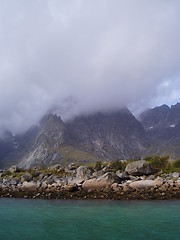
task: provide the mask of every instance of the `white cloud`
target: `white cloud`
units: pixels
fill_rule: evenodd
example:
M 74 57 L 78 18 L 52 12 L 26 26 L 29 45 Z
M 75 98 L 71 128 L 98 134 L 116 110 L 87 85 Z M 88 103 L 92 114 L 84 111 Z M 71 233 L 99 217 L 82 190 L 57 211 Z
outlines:
M 1 54 L 0 63 L 0 127 L 9 129 L 15 133 L 23 131 L 39 120 L 48 109 L 58 106 L 62 109 L 67 108 L 65 117 L 78 113 L 105 109 L 118 108 L 125 105 L 141 108 L 151 104 L 179 101 L 179 94 L 180 90 L 178 78 L 173 77 L 178 75 L 180 62 L 180 34 L 178 30 L 180 21 L 180 1 L 156 0 L 129 0 L 125 1 L 113 0 L 89 0 L 85 1 L 79 0 L 62 1 L 52 0 L 33 0 L 29 1 L 15 0 L 5 0 L 1 2 L 0 17 L 0 50 Z M 73 103 L 69 104 L 69 99 L 73 99 Z M 166 86 L 167 78 L 170 85 Z

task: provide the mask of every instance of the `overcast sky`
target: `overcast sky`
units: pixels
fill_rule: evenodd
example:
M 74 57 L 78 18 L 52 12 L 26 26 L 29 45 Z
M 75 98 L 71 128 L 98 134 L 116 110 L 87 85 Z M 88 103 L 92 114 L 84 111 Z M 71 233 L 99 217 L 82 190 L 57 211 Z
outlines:
M 50 109 L 62 109 L 64 113 L 64 118 L 70 117 L 75 114 L 118 108 L 126 105 L 136 112 L 144 108 L 165 103 L 170 105 L 180 101 L 180 0 L 174 0 L 68 0 L 0 0 L 0 129 L 9 129 L 15 134 L 25 130 L 35 123 Z

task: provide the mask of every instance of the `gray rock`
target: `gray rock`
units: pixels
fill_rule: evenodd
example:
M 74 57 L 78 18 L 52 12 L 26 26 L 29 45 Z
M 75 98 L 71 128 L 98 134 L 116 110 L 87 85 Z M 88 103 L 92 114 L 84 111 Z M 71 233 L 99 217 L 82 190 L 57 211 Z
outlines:
M 69 179 L 68 180 L 68 185 L 72 185 L 77 184 L 75 185 L 81 186 L 85 180 L 85 179 L 74 177 Z
M 18 180 L 12 179 L 10 182 L 11 185 L 15 185 L 15 186 L 20 182 Z
M 115 192 L 119 192 L 120 191 L 120 187 L 119 187 L 118 183 L 114 183 L 111 185 L 111 189 Z
M 53 178 L 53 182 L 56 183 L 58 183 L 60 181 L 60 177 L 58 176 L 54 176 Z
M 45 173 L 41 173 L 39 176 L 39 180 L 42 181 L 46 175 Z
M 86 179 L 90 177 L 91 176 L 91 172 L 88 168 L 84 166 L 81 166 L 77 168 L 77 170 L 76 177 L 79 178 Z
M 174 178 L 179 178 L 180 174 L 177 172 L 175 172 L 171 174 L 171 177 Z
M 41 189 L 46 189 L 48 185 L 47 184 L 46 182 L 42 182 L 41 187 L 43 188 Z
M 136 176 L 129 175 L 130 180 L 135 181 L 140 180 L 140 178 L 138 177 L 134 177 Z
M 97 178 L 103 175 L 104 174 L 105 174 L 104 170 L 99 170 L 101 171 L 96 171 L 91 175 L 96 178 Z
M 19 170 L 17 166 L 15 165 L 13 166 L 12 166 L 7 170 L 11 173 L 15 173 Z
M 154 180 L 155 178 L 155 176 L 153 175 L 148 176 L 146 179 L 149 180 Z
M 135 176 L 137 176 L 148 175 L 152 173 L 152 169 L 150 163 L 147 162 L 143 160 L 139 160 L 141 161 L 136 161 L 132 162 L 126 166 L 126 167 L 125 171 L 129 174 Z
M 6 179 L 3 179 L 2 187 L 7 188 L 10 186 L 10 182 Z
M 158 187 L 161 187 L 162 186 L 164 182 L 163 178 L 159 177 L 158 177 L 154 180 L 154 184 Z
M 65 191 L 73 192 L 78 190 L 78 186 L 75 184 L 71 185 L 65 185 L 64 188 Z
M 102 177 L 101 175 L 100 177 L 96 179 L 97 178 L 90 179 L 85 181 L 82 186 L 83 189 L 89 191 L 89 190 L 94 191 L 98 191 L 107 186 L 109 186 L 113 184 L 114 183 L 119 183 L 120 181 L 119 177 L 114 173 L 108 172 L 109 173 L 105 173 Z
M 26 173 L 22 175 L 21 178 L 21 182 L 26 182 L 24 181 L 28 182 L 32 181 L 33 177 L 32 174 L 28 173 Z
M 141 181 L 136 181 L 129 184 L 129 188 L 130 187 L 133 189 L 141 189 L 150 188 L 155 186 L 155 184 L 153 180 L 139 180 Z
M 49 170 L 52 171 L 58 171 L 62 170 L 62 166 L 59 164 L 55 164 L 57 165 L 51 166 L 50 165 Z
M 46 183 L 49 184 L 53 184 L 54 182 L 54 178 L 55 176 L 54 175 L 50 175 L 46 180 Z
M 25 183 L 24 181 L 21 188 L 24 190 L 33 191 L 35 191 L 37 188 L 37 184 L 33 182 L 29 182 L 25 181 Z
M 68 169 L 71 170 L 75 170 L 77 167 L 75 163 L 70 163 L 72 164 L 68 165 Z
M 117 176 L 122 180 L 126 180 L 130 179 L 129 174 L 128 176 L 127 172 L 120 172 L 120 171 L 119 169 L 116 173 Z
M 107 172 L 109 173 L 106 173 L 98 178 L 97 180 L 100 181 L 106 181 L 106 183 L 111 184 L 116 183 L 120 183 L 120 179 L 116 174 L 112 172 Z
M 39 177 L 40 173 L 39 171 L 35 171 L 31 173 L 33 178 L 35 178 Z

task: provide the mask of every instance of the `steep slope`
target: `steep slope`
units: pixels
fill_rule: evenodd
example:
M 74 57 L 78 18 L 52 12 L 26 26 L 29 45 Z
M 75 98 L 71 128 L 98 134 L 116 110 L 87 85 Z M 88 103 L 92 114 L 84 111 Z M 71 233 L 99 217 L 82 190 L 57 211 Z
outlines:
M 54 150 L 60 146 L 60 145 L 64 143 L 64 131 L 65 127 L 64 123 L 61 118 L 56 116 L 57 115 L 48 115 L 43 118 L 38 128 L 36 128 L 37 134 L 36 132 L 35 138 L 30 141 L 32 142 L 28 145 L 29 149 L 25 148 L 21 153 L 21 157 L 22 159 L 19 164 L 20 167 L 28 167 L 38 165 L 49 165 L 57 163 L 62 158 L 60 153 L 59 153 Z
M 54 115 L 49 115 L 44 118 L 37 130 L 37 134 L 34 139 L 25 151 L 22 151 L 20 159 L 22 159 L 19 164 L 22 167 L 30 167 L 41 164 L 42 165 L 49 165 L 57 163 L 68 163 L 73 161 L 84 162 L 90 162 L 104 159 L 105 160 L 111 160 L 131 158 L 140 157 L 149 145 L 142 125 L 136 119 L 128 109 L 123 109 L 123 110 L 106 113 L 97 113 L 85 116 L 80 116 L 68 122 L 64 123 L 61 118 Z
M 161 105 L 163 106 L 156 107 L 152 109 L 149 109 L 143 112 L 140 117 L 142 123 L 144 127 L 147 131 L 150 130 L 155 129 L 157 128 L 166 126 L 167 120 L 170 110 L 170 108 L 166 105 Z
M 38 165 L 52 165 L 58 163 L 67 165 L 72 162 L 90 162 L 100 160 L 111 160 L 137 158 L 152 154 L 168 154 L 175 158 L 180 157 L 180 104 L 176 104 L 170 108 L 165 105 L 145 111 L 141 116 L 141 122 L 136 119 L 130 111 L 126 108 L 116 111 L 95 113 L 90 115 L 82 115 L 65 122 L 58 116 L 51 114 L 44 117 L 38 126 L 33 127 L 22 135 L 14 136 L 11 133 L 7 132 L 4 139 L 0 141 L 0 168 L 8 165 L 17 164 L 21 167 L 29 168 Z
M 151 146 L 148 151 L 149 154 L 168 154 L 176 158 L 176 157 L 180 157 L 180 103 L 176 103 L 178 104 L 171 106 L 171 108 L 165 105 L 148 110 L 141 115 L 141 121 L 147 133 L 147 137 L 150 139 L 151 145 Z
M 140 117 L 142 123 L 146 130 L 150 130 L 158 128 L 172 128 L 176 126 L 179 123 L 180 119 L 180 103 L 175 104 L 177 105 L 172 105 L 171 108 L 166 105 L 159 106 L 152 109 L 149 109 L 142 113 Z
M 108 113 L 98 113 L 86 116 L 80 116 L 71 121 L 67 123 L 67 135 L 69 140 L 72 145 L 76 147 L 93 153 L 100 158 L 105 159 L 120 159 L 133 158 L 141 155 L 143 151 L 145 151 L 148 146 L 148 142 L 146 138 L 144 130 L 140 122 L 139 123 L 129 110 L 125 108 L 119 111 L 115 111 Z

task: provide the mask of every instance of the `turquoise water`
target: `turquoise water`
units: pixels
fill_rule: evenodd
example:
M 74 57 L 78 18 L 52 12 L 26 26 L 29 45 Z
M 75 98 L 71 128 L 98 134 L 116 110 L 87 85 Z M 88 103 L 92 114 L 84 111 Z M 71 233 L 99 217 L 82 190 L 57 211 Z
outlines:
M 146 240 L 151 239 L 156 240 L 171 240 L 175 239 L 180 240 L 180 201 L 95 201 L 78 201 L 44 200 L 34 200 L 12 199 L 0 199 L 0 239 L 5 240 L 29 240 L 33 239 L 44 240 L 52 240 L 57 239 L 64 240 L 102 240 L 100 239 L 107 240 L 127 240 L 131 239 L 138 240 Z

